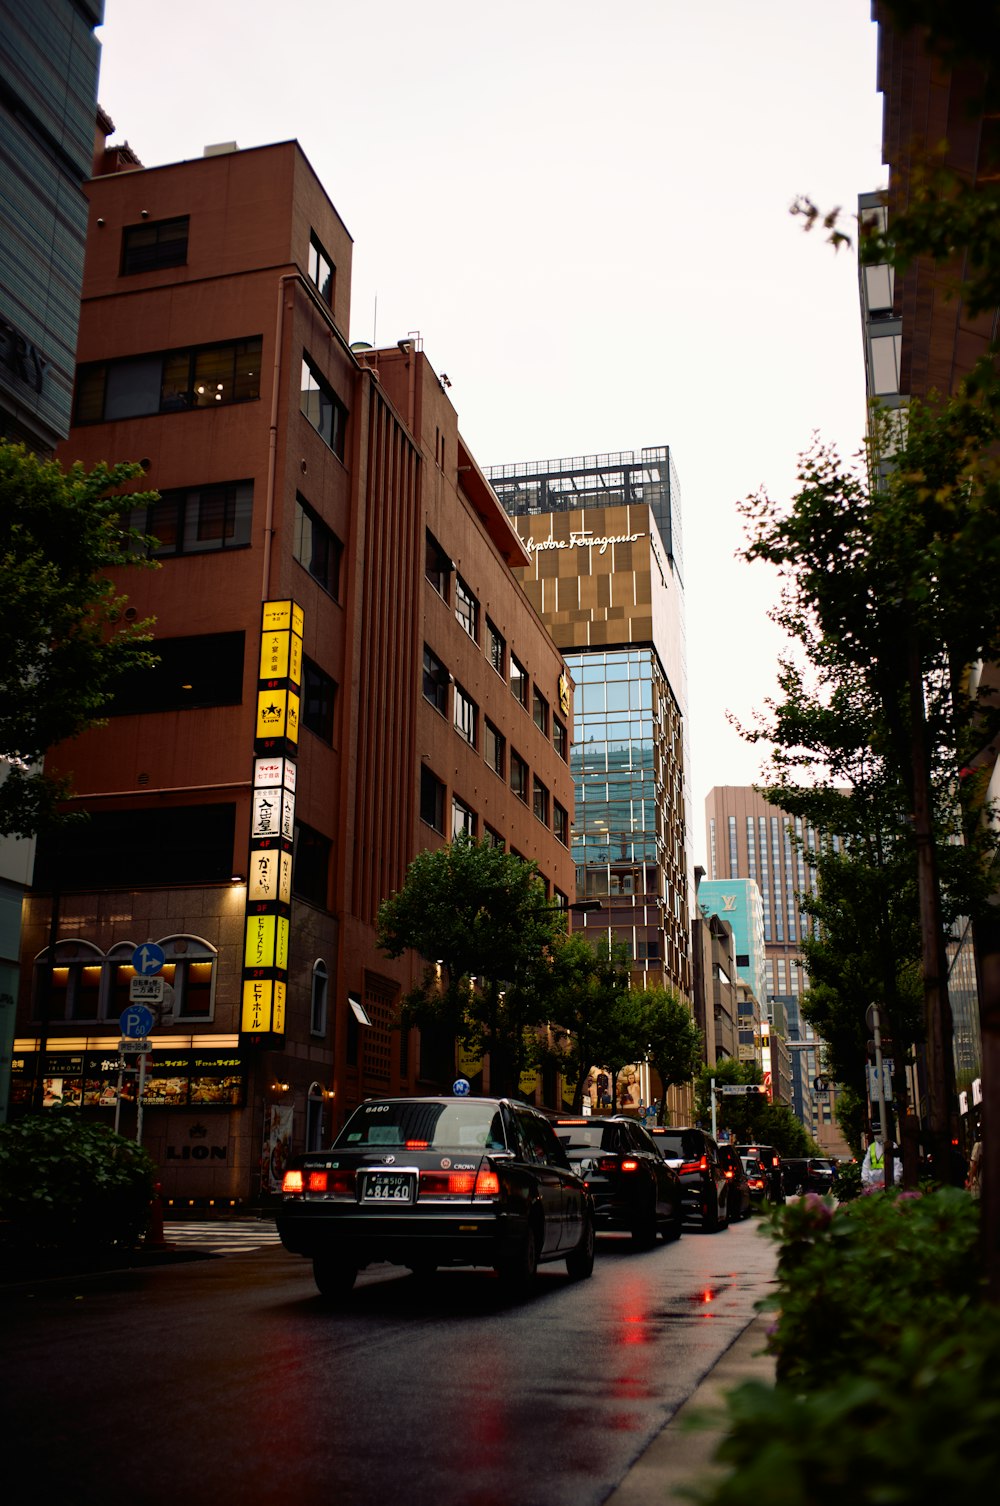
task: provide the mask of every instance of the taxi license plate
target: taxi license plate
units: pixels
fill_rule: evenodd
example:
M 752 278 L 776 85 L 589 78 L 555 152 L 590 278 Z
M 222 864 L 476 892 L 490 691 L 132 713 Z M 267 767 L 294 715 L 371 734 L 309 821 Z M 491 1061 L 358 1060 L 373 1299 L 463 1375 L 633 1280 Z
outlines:
M 412 1202 L 413 1177 L 405 1173 L 379 1172 L 375 1173 L 369 1172 L 364 1179 L 363 1201 L 396 1202 Z

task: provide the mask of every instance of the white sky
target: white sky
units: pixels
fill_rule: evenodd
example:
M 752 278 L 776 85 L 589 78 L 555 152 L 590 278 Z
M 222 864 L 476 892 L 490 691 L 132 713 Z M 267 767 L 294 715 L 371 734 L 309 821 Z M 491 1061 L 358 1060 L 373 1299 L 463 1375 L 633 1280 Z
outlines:
M 858 194 L 884 185 L 871 0 L 617 0 L 341 0 L 106 0 L 99 100 L 146 167 L 202 156 L 204 145 L 235 139 L 241 149 L 296 137 L 354 239 L 351 337 L 386 344 L 419 330 L 428 357 L 449 379 L 462 433 L 481 465 L 671 445 L 680 478 L 683 506 L 695 861 L 704 862 L 704 797 L 713 785 L 754 783 L 762 757 L 727 724 L 727 710 L 747 723 L 772 692 L 779 633 L 765 616 L 775 591 L 767 570 L 735 560 L 744 532 L 734 504 L 763 485 L 778 499 L 792 495 L 797 458 L 816 430 L 850 456 L 863 435 L 865 395 L 855 253 L 833 251 L 787 212 L 797 194 L 855 213 Z

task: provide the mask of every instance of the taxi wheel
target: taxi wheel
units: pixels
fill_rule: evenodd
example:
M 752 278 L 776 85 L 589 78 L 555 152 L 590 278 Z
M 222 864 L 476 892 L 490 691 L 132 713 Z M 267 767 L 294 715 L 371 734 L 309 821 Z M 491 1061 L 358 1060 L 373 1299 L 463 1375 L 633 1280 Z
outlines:
M 595 1233 L 593 1220 L 587 1216 L 580 1243 L 577 1248 L 566 1256 L 566 1266 L 569 1277 L 573 1280 L 587 1279 L 592 1275 L 595 1256 Z
M 519 1295 L 526 1291 L 535 1279 L 538 1265 L 538 1239 L 534 1225 L 529 1222 L 522 1241 L 511 1254 L 505 1256 L 496 1269 L 506 1295 Z
M 315 1284 L 323 1297 L 334 1300 L 346 1296 L 354 1286 L 357 1273 L 357 1267 L 337 1256 L 317 1256 L 313 1260 L 313 1269 Z

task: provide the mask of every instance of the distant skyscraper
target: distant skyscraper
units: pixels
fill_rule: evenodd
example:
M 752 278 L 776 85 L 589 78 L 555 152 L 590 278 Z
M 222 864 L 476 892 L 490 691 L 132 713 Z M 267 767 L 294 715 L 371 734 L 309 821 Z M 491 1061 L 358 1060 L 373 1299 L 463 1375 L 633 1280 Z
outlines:
M 490 467 L 487 474 L 530 555 L 532 568 L 524 572 L 525 589 L 556 642 L 575 681 L 575 740 L 571 755 L 576 803 L 573 843 L 578 897 L 600 901 L 600 911 L 586 915 L 587 928 L 600 928 L 628 946 L 635 971 L 689 993 L 691 985 L 689 901 L 691 890 L 687 782 L 687 701 L 680 493 L 670 449 L 661 445 L 637 452 Z

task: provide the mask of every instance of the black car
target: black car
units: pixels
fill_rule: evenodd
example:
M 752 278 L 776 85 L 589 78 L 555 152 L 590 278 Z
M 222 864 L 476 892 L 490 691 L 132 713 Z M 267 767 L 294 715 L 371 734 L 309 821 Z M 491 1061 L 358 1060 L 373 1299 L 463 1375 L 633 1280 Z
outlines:
M 785 1199 L 785 1188 L 782 1169 L 782 1157 L 774 1146 L 759 1143 L 743 1144 L 735 1147 L 741 1157 L 746 1156 L 759 1160 L 764 1167 L 768 1183 L 767 1196 L 772 1203 L 783 1203 Z
M 626 1115 L 557 1118 L 554 1122 L 557 1134 L 566 1151 L 571 1165 L 585 1178 L 593 1199 L 598 1230 L 628 1230 L 637 1248 L 651 1247 L 660 1231 L 666 1239 L 679 1237 L 683 1223 L 683 1200 L 679 1176 L 665 1161 L 645 1128 Z
M 767 1199 L 767 1177 L 763 1166 L 759 1159 L 743 1155 L 741 1159 L 746 1174 L 753 1207 L 763 1207 Z
M 729 1184 L 719 1157 L 719 1147 L 712 1137 L 698 1128 L 653 1126 L 650 1132 L 665 1161 L 679 1173 L 686 1212 L 698 1218 L 705 1229 L 715 1231 L 726 1227 L 729 1221 Z
M 504 1099 L 432 1097 L 368 1100 L 355 1110 L 330 1149 L 295 1157 L 285 1174 L 277 1227 L 284 1248 L 312 1259 L 316 1284 L 326 1297 L 347 1295 L 360 1269 L 380 1260 L 401 1265 L 422 1276 L 444 1265 L 491 1266 L 512 1295 L 528 1288 L 540 1263 L 564 1259 L 571 1278 L 588 1278 L 593 1270 L 595 1227 L 593 1200 L 583 1179 L 573 1170 L 548 1118 L 529 1106 Z
M 727 1199 L 729 1221 L 733 1222 L 752 1216 L 753 1206 L 750 1189 L 747 1177 L 741 1158 L 732 1145 L 719 1143 L 719 1155 L 726 1179 L 729 1184 Z

